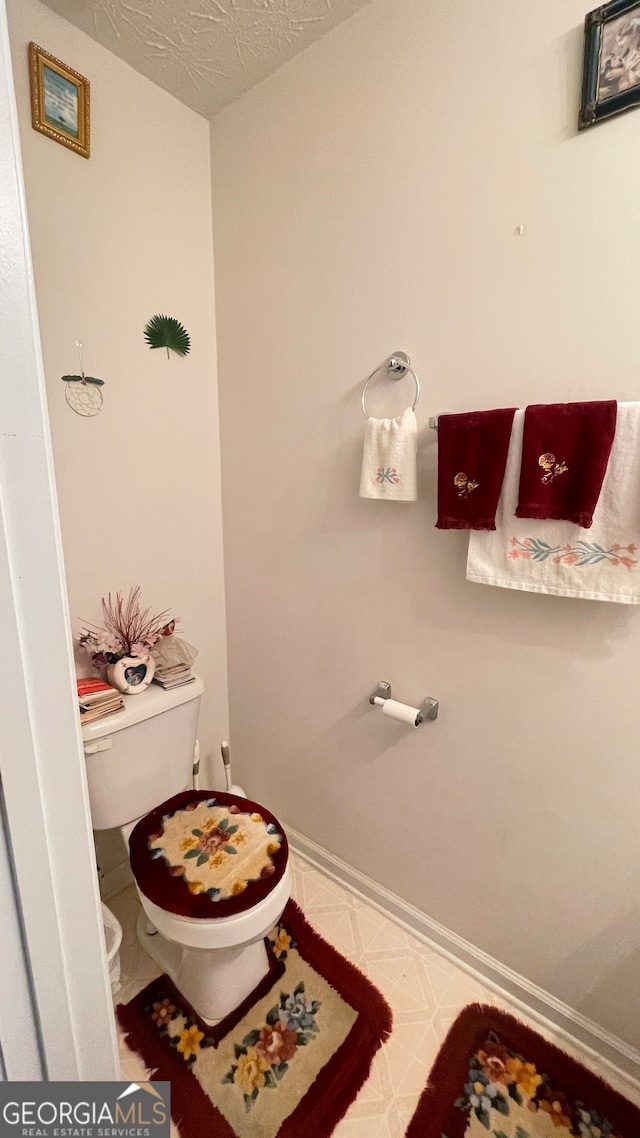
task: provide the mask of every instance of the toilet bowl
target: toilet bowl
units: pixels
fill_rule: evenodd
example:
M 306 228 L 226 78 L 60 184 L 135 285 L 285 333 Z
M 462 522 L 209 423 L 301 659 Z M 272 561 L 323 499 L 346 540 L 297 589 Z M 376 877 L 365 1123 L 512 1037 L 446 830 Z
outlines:
M 142 947 L 173 980 L 177 988 L 206 1022 L 214 1023 L 224 1018 L 242 1004 L 270 971 L 271 963 L 265 945 L 265 937 L 277 923 L 289 898 L 291 886 L 289 867 L 261 914 L 251 912 L 252 921 L 245 922 L 233 917 L 209 921 L 203 920 L 190 921 L 167 913 L 141 897 L 142 907 L 137 924 L 137 936 Z
M 273 963 L 264 939 L 278 923 L 290 895 L 291 879 L 286 835 L 276 818 L 262 805 L 226 792 L 194 790 L 191 784 L 199 705 L 204 689 L 200 679 L 168 693 L 151 684 L 149 690 L 124 697 L 125 710 L 82 727 L 90 801 L 94 830 L 120 828 L 129 846 L 130 864 L 142 907 L 137 928 L 139 942 L 205 1022 L 217 1022 L 238 1008 L 269 973 Z
M 261 805 L 225 792 L 188 790 L 173 797 L 139 820 L 129 836 L 130 863 L 146 920 L 138 919 L 138 936 L 145 949 L 170 976 L 184 997 L 206 1021 L 218 1021 L 239 1006 L 270 971 L 270 961 L 264 939 L 280 918 L 290 894 L 290 874 L 287 839 L 275 817 Z

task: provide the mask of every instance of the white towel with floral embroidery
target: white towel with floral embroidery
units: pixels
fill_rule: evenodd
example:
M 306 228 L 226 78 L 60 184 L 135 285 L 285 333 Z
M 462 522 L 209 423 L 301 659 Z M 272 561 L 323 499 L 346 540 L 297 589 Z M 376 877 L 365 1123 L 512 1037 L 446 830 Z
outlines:
M 400 417 L 389 419 L 376 419 L 368 416 L 364 447 L 359 497 L 402 501 L 415 501 L 417 497 L 417 422 L 413 409 L 407 408 Z
M 515 413 L 503 488 L 496 517 L 496 531 L 470 531 L 466 579 L 475 582 L 520 590 L 629 604 L 640 604 L 640 402 L 618 403 L 616 431 L 607 469 L 591 527 L 586 529 L 565 521 L 543 521 L 516 518 L 523 431 L 524 410 Z

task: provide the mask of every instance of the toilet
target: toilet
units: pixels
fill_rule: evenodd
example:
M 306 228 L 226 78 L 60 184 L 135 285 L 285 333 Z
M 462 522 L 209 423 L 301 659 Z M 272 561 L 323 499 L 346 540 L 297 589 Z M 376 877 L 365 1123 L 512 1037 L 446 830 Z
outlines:
M 265 935 L 278 923 L 290 895 L 291 883 L 287 838 L 276 818 L 258 803 L 223 791 L 200 791 L 193 788 L 193 766 L 200 701 L 205 687 L 199 679 L 168 692 L 153 683 L 145 691 L 124 697 L 125 709 L 82 727 L 93 830 L 120 829 L 129 847 L 130 863 L 142 907 L 136 928 L 140 943 L 202 1019 L 213 1024 L 237 1009 L 266 978 L 274 964 L 265 944 Z

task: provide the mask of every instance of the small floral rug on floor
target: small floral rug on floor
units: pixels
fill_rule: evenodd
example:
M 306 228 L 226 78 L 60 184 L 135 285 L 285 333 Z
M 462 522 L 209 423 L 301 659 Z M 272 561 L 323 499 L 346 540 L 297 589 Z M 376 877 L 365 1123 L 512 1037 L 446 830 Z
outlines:
M 636 1138 L 640 1133 L 640 1110 L 590 1071 L 510 1015 L 491 1007 L 472 1005 L 464 1009 L 451 1028 L 435 1062 L 415 1114 L 406 1133 L 406 1138 L 575 1138 Z
M 213 1028 L 200 1019 L 165 975 L 155 980 L 127 1004 L 118 1006 L 117 1014 L 129 1048 L 140 1056 L 156 1079 L 171 1081 L 172 1116 L 182 1138 L 309 1138 L 328 1138 L 368 1077 L 373 1057 L 390 1032 L 392 1015 L 383 997 L 364 975 L 313 930 L 294 901 L 289 901 L 279 924 L 266 939 L 271 961 L 271 972 L 239 1009 Z

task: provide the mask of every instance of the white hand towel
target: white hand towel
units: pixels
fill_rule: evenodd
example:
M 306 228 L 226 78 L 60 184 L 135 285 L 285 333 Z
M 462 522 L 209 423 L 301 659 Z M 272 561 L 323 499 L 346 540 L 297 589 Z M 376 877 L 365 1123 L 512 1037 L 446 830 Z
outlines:
M 407 408 L 401 416 L 391 419 L 368 418 L 365 437 L 359 497 L 400 501 L 415 501 L 417 497 L 417 422 L 413 409 Z
M 475 582 L 527 591 L 630 604 L 640 604 L 640 403 L 619 403 L 615 436 L 599 500 L 595 509 L 591 528 L 585 529 L 568 522 L 516 518 L 524 411 L 517 411 L 514 421 L 502 493 L 496 517 L 496 531 L 471 531 L 467 565 L 467 579 Z

